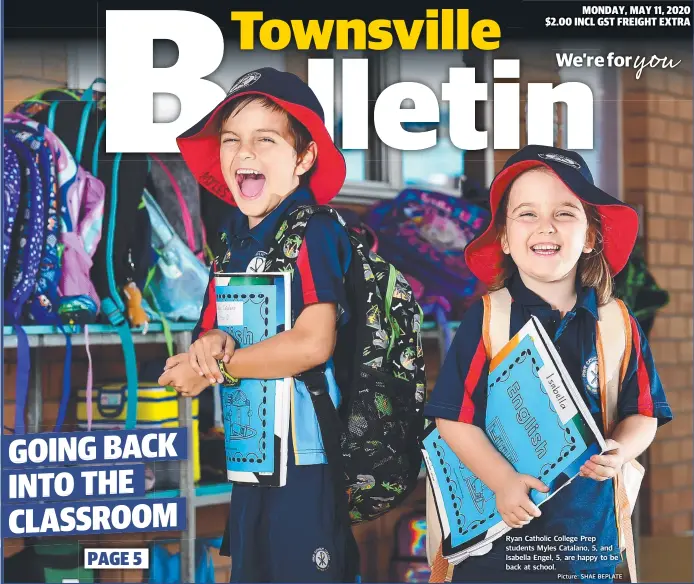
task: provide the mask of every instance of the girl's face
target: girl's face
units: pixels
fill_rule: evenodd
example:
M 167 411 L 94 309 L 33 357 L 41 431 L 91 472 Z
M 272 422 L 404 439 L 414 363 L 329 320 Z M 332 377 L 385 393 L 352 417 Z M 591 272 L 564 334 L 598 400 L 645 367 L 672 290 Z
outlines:
M 540 283 L 556 282 L 575 277 L 579 258 L 583 252 L 587 253 L 592 250 L 592 239 L 589 235 L 588 221 L 582 203 L 556 175 L 548 171 L 531 170 L 518 177 L 513 184 L 509 196 L 505 229 L 501 242 L 504 253 L 509 254 L 525 278 Z

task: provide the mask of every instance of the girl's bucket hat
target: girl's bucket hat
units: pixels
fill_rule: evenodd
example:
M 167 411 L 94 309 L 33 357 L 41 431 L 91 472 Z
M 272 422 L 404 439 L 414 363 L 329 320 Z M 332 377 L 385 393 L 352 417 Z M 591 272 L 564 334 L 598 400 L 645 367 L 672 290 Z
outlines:
M 501 268 L 504 255 L 495 225 L 495 220 L 500 202 L 513 180 L 524 172 L 537 167 L 545 167 L 553 171 L 582 202 L 596 207 L 600 215 L 604 255 L 613 277 L 624 268 L 635 244 L 639 227 L 638 215 L 634 209 L 595 186 L 592 175 L 584 159 L 575 152 L 547 146 L 528 145 L 510 157 L 502 169 L 493 180 L 490 191 L 490 206 L 492 215 L 490 223 L 484 232 L 468 244 L 465 251 L 466 263 L 475 276 L 488 285 L 492 283 Z

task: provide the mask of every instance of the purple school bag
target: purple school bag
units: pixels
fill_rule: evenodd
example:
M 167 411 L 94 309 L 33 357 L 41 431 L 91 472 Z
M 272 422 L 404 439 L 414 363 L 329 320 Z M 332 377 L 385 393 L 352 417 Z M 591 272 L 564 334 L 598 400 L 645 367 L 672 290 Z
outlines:
M 21 192 L 21 184 L 22 180 L 19 160 L 16 152 L 9 146 L 6 135 L 4 136 L 3 145 L 3 155 L 4 159 L 3 170 L 4 210 L 3 251 L 3 258 L 2 262 L 3 274 L 5 269 L 12 244 L 12 239 L 18 212 L 20 206 Z
M 424 288 L 426 296 L 445 298 L 452 307 L 450 318 L 459 319 L 482 289 L 482 285 L 467 267 L 464 256 L 464 249 L 473 238 L 484 230 L 490 218 L 489 212 L 462 199 L 430 190 L 407 188 L 394 199 L 374 206 L 365 222 L 378 234 L 379 254 L 392 263 L 405 274 L 416 278 Z
M 5 123 L 13 127 L 25 126 L 44 137 L 53 156 L 53 163 L 57 184 L 60 213 L 55 224 L 49 217 L 48 231 L 58 238 L 63 247 L 57 274 L 59 281 L 50 286 L 57 288 L 60 296 L 56 310 L 64 323 L 87 324 L 95 321 L 100 305 L 99 297 L 90 278 L 92 259 L 102 235 L 105 189 L 103 184 L 75 162 L 74 157 L 57 135 L 44 125 L 19 113 L 9 113 L 4 116 Z

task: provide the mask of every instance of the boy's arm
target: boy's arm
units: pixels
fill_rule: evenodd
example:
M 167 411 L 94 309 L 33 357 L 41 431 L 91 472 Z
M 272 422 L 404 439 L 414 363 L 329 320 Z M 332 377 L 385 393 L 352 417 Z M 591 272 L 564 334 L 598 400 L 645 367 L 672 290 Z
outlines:
M 331 357 L 335 346 L 337 333 L 336 327 L 337 317 L 336 305 L 331 303 L 318 303 L 307 306 L 298 317 L 292 329 L 283 332 L 254 345 L 236 350 L 225 367 L 230 376 L 241 378 L 249 378 L 272 379 L 295 376 L 324 363 Z
M 299 314 L 292 329 L 279 334 L 253 346 L 237 350 L 225 367 L 231 376 L 239 378 L 274 378 L 295 376 L 324 363 L 332 356 L 336 343 L 338 326 L 350 317 L 344 282 L 344 276 L 351 258 L 351 247 L 345 229 L 333 218 L 323 215 L 316 215 L 309 221 L 296 263 L 294 276 L 292 301 L 297 303 L 296 308 Z
M 203 300 L 203 304 L 199 319 L 192 333 L 192 342 L 194 342 L 203 334 L 217 327 L 215 286 L 214 279 L 215 266 L 213 263 L 210 268 L 208 286 Z

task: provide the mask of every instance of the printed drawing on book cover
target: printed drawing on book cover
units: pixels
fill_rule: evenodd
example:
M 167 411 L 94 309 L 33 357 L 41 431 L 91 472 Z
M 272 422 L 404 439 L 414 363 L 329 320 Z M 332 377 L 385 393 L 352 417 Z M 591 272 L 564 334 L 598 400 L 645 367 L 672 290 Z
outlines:
M 250 401 L 247 395 L 241 390 L 236 390 L 228 398 L 230 408 L 231 432 L 229 439 L 234 440 L 243 440 L 254 437 L 257 432 L 251 425 L 252 414 Z

